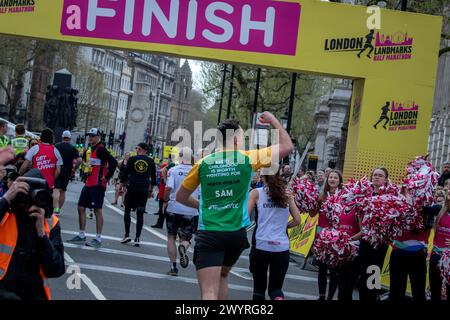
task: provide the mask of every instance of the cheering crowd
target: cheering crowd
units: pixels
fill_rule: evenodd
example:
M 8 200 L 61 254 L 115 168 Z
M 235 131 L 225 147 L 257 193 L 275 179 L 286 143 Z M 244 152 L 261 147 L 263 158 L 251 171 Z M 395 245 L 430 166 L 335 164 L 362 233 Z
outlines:
M 330 168 L 320 171 L 294 172 L 289 165 L 278 166 L 279 162 L 294 150 L 291 139 L 279 121 L 270 112 L 264 112 L 259 120 L 279 131 L 279 143 L 267 148 L 245 151 L 245 138 L 237 120 L 226 120 L 217 126 L 217 148 L 210 155 L 202 151 L 196 158 L 189 148 L 181 148 L 177 160 L 164 164 L 157 173 L 154 161 L 148 155 L 150 147 L 144 143 L 137 144 L 135 152 L 118 161 L 102 143 L 99 131 L 94 128 L 87 133 L 89 146 L 81 155 L 70 143 L 72 133 L 65 131 L 62 135 L 63 142 L 53 146 L 53 132 L 48 129 L 43 130 L 39 141 L 25 139 L 23 126 L 16 125 L 16 138 L 11 141 L 5 136 L 4 123 L 0 123 L 0 176 L 0 298 L 35 299 L 50 299 L 50 292 L 44 280 L 48 277 L 58 277 L 64 273 L 63 247 L 60 232 L 60 216 L 68 184 L 79 167 L 84 185 L 78 201 L 79 233 L 68 241 L 96 248 L 102 247 L 103 205 L 108 183 L 115 187 L 114 204 L 124 207 L 124 234 L 121 244 L 131 243 L 131 212 L 135 210 L 137 223 L 133 245 L 139 248 L 147 200 L 153 197 L 153 190 L 159 185 L 157 197 L 159 203 L 158 220 L 153 228 L 162 228 L 165 222 L 168 236 L 167 250 L 170 261 L 169 275 L 178 276 L 177 261 L 183 269 L 189 266 L 188 250 L 195 236 L 193 262 L 195 266 L 202 299 L 226 299 L 228 295 L 228 274 L 245 249 L 250 248 L 250 271 L 253 276 L 253 300 L 266 300 L 266 292 L 271 300 L 284 300 L 283 285 L 290 261 L 290 242 L 286 230 L 298 226 L 304 213 L 319 218 L 312 252 L 318 268 L 319 300 L 332 299 L 337 291 L 339 300 L 352 300 L 356 287 L 361 301 L 374 301 L 380 298 L 379 280 L 371 275 L 380 275 L 389 250 L 390 300 L 405 299 L 408 277 L 411 284 L 412 295 L 415 300 L 425 300 L 427 274 L 432 300 L 450 299 L 449 282 L 450 212 L 450 164 L 446 164 L 440 176 L 424 157 L 418 157 L 406 165 L 406 174 L 401 185 L 392 184 L 387 168 L 375 168 L 368 178 L 345 182 L 340 172 Z M 33 195 L 24 209 L 15 199 L 20 194 L 35 194 L 29 177 L 44 180 L 51 197 L 44 209 Z M 96 237 L 88 241 L 86 235 L 86 220 L 96 214 Z M 253 229 L 251 244 L 246 234 Z M 27 226 L 28 237 L 24 237 L 23 224 Z M 433 242 L 432 251 L 428 252 L 430 238 Z

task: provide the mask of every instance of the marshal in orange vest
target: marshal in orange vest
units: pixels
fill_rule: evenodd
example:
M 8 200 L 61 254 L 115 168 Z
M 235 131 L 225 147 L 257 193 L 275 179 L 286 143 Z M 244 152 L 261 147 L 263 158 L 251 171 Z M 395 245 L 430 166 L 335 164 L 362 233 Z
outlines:
M 15 214 L 7 213 L 3 219 L 0 223 L 0 282 L 6 274 L 14 252 L 17 243 L 18 235 L 18 228 Z M 46 236 L 50 237 L 50 232 L 56 227 L 60 220 L 54 215 L 49 219 L 45 219 L 45 224 L 44 224 Z M 40 275 L 42 279 L 45 292 L 47 299 L 50 300 L 51 298 L 50 288 L 48 287 L 45 276 L 41 267 Z

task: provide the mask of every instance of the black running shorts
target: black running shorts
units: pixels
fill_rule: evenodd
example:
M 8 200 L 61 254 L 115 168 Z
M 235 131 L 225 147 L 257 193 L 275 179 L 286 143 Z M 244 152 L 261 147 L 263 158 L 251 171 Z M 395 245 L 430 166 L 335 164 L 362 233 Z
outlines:
M 198 216 L 193 216 L 177 214 L 166 211 L 166 222 L 168 233 L 169 235 L 176 236 L 178 235 L 182 240 L 189 241 L 191 240 L 193 235 L 197 232 L 198 224 Z
M 89 187 L 84 186 L 81 192 L 79 200 L 78 205 L 79 206 L 86 208 L 95 209 L 102 209 L 105 195 L 106 189 L 101 186 L 97 186 Z
M 219 267 L 217 266 L 231 267 L 235 264 L 244 250 L 250 247 L 247 236 L 247 233 L 245 228 L 235 231 L 198 231 L 195 241 L 194 256 L 193 261 L 197 270 L 210 267 Z

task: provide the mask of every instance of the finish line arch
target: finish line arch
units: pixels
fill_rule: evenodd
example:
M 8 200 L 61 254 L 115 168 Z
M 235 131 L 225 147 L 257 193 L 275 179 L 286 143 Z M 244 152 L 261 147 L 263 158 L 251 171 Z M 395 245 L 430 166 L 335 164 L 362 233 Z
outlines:
M 0 34 L 68 42 L 76 44 L 156 53 L 212 61 L 250 65 L 353 79 L 354 84 L 344 171 L 346 178 L 367 175 L 374 166 L 386 165 L 395 181 L 403 176 L 405 163 L 417 155 L 426 153 L 437 67 L 442 18 L 433 16 L 381 9 L 381 28 L 373 31 L 368 30 L 367 23 L 370 16 L 365 7 L 311 0 L 293 0 L 285 1 L 263 0 L 58 0 L 49 1 L 32 0 L 26 1 L 0 1 Z

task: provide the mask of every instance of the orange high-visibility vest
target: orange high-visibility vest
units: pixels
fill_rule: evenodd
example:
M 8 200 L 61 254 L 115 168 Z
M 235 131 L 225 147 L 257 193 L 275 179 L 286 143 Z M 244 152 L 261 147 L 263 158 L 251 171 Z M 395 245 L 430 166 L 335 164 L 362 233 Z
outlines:
M 6 213 L 6 214 L 2 221 L 0 221 L 0 282 L 6 274 L 14 252 L 17 243 L 18 235 L 18 229 L 16 217 L 14 214 Z M 45 220 L 44 226 L 46 235 L 50 238 L 50 231 L 58 225 L 59 219 L 54 215 L 50 218 Z M 47 283 L 42 267 L 41 266 L 40 274 L 42 279 L 45 292 L 47 299 L 50 300 L 51 296 L 50 289 Z

